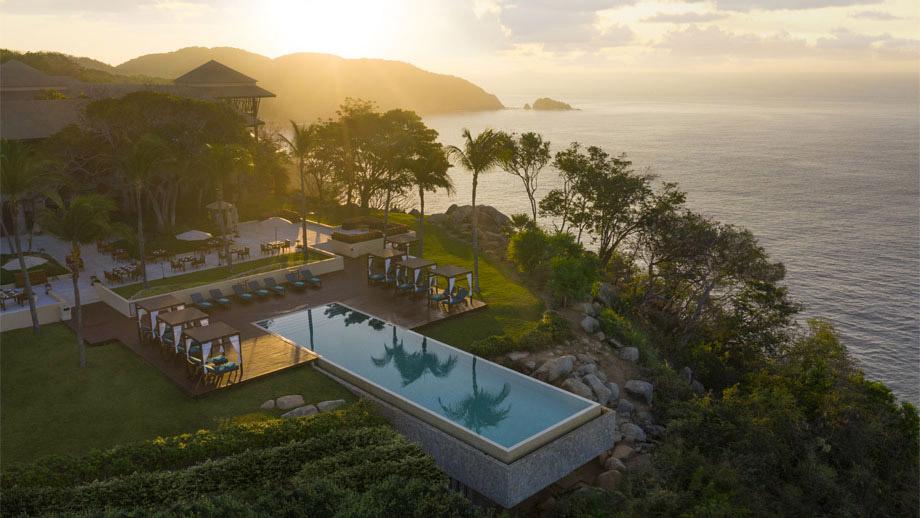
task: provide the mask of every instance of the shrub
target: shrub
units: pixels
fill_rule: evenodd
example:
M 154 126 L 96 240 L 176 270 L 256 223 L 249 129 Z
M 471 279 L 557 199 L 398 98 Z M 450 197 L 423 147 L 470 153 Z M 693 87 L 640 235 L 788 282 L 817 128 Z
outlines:
M 331 237 L 334 240 L 350 244 L 368 241 L 382 237 L 382 233 L 375 230 L 370 230 L 360 234 L 347 234 L 339 232 L 332 232 Z
M 598 280 L 597 262 L 595 257 L 591 254 L 585 254 L 580 256 L 555 256 L 551 261 L 551 265 L 548 286 L 555 300 L 565 306 L 571 301 L 583 299 L 590 295 L 592 287 Z
M 570 323 L 555 311 L 545 311 L 541 320 L 535 327 L 515 339 L 507 334 L 501 335 L 493 335 L 484 339 L 473 342 L 468 350 L 472 353 L 484 357 L 495 357 L 515 350 L 538 351 L 552 346 L 571 337 L 572 333 Z
M 549 249 L 548 245 L 549 239 L 545 231 L 535 226 L 529 226 L 520 231 L 513 234 L 509 242 L 507 253 L 509 260 L 522 272 L 528 274 L 537 274 L 541 277 L 545 276 L 545 263 Z
M 611 308 L 606 308 L 601 311 L 599 318 L 603 332 L 609 337 L 612 337 L 625 346 L 634 346 L 642 349 L 646 344 L 646 339 L 644 334 L 637 330 L 629 320 Z

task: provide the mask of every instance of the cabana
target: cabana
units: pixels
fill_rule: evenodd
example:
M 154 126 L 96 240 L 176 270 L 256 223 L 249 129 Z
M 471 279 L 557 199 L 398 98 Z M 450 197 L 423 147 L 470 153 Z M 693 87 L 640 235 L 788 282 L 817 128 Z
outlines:
M 156 338 L 156 332 L 157 314 L 184 309 L 186 304 L 177 298 L 171 295 L 165 295 L 143 300 L 135 303 L 135 310 L 137 321 L 138 332 L 142 341 L 146 338 Z
M 204 375 L 210 374 L 221 375 L 238 370 L 242 371 L 243 363 L 240 332 L 226 323 L 219 321 L 213 321 L 209 325 L 185 329 L 184 334 L 185 348 L 188 360 L 194 363 L 188 351 L 197 344 L 201 349 L 200 366 Z M 216 347 L 223 347 L 229 343 L 237 354 L 237 362 L 224 361 L 220 363 L 209 364 L 212 350 Z
M 234 204 L 224 201 L 216 201 L 206 205 L 211 221 L 218 225 L 221 223 L 221 218 L 223 219 L 224 229 L 229 232 L 236 232 L 239 218 L 236 206 Z
M 379 282 L 386 282 L 390 277 L 390 270 L 394 259 L 404 255 L 401 251 L 391 248 L 382 248 L 384 249 L 375 250 L 368 253 L 367 276 L 368 283 Z M 384 269 L 383 273 L 375 273 L 373 270 L 374 258 L 384 260 Z
M 472 304 L 472 274 L 471 270 L 467 268 L 449 265 L 446 265 L 438 267 L 434 267 L 429 270 L 434 277 L 433 287 L 437 287 L 436 280 L 437 277 L 444 277 L 447 281 L 447 290 L 443 293 L 433 295 L 430 299 L 430 301 L 447 304 L 449 308 L 467 297 L 457 297 L 454 293 L 457 283 L 457 278 L 465 276 L 467 281 L 467 286 L 466 290 L 469 297 L 469 303 Z
M 402 271 L 403 275 L 403 284 L 397 283 L 397 292 L 410 292 L 416 294 L 426 294 L 430 286 L 430 281 L 426 280 L 424 285 L 420 286 L 421 275 L 424 269 L 428 268 L 435 267 L 436 263 L 430 260 L 418 257 L 401 257 L 397 263 L 397 279 Z M 411 282 L 409 272 L 411 272 Z
M 412 244 L 418 241 L 417 237 L 414 234 L 406 233 L 393 236 L 386 237 L 384 245 L 385 247 L 387 243 L 390 243 L 394 249 L 402 250 L 406 256 L 410 256 L 410 248 Z
M 183 309 L 157 314 L 157 335 L 160 341 L 164 346 L 171 345 L 175 353 L 179 354 L 183 330 L 187 330 L 194 327 L 207 326 L 209 322 L 209 318 L 207 314 L 197 308 L 192 307 Z M 167 331 L 171 331 L 171 340 L 170 333 Z

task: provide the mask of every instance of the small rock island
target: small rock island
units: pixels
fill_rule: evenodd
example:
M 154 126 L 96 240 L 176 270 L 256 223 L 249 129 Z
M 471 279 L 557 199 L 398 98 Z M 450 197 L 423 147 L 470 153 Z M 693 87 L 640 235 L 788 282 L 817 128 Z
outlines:
M 532 109 L 537 110 L 553 110 L 557 111 L 574 110 L 572 106 L 564 102 L 545 97 L 535 100 L 532 106 Z M 531 109 L 530 105 L 525 105 L 524 109 Z

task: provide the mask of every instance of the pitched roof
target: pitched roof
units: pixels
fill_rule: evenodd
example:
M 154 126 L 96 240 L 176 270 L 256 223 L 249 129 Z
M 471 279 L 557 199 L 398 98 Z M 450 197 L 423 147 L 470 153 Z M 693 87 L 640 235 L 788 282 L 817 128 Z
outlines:
M 45 138 L 56 133 L 70 124 L 79 122 L 81 112 L 89 101 L 84 99 L 67 99 L 63 100 L 4 100 L 0 114 L 0 138 L 18 140 Z
M 256 80 L 214 60 L 211 60 L 175 79 L 174 82 L 178 84 L 202 85 L 238 84 L 241 83 L 256 83 Z
M 0 65 L 0 88 L 44 88 L 63 87 L 67 86 L 67 82 L 59 77 L 51 76 L 17 60 L 12 59 Z

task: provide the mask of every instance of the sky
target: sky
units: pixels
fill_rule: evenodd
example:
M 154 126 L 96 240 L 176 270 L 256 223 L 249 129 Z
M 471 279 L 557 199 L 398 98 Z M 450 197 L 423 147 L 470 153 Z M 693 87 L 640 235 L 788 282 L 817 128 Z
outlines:
M 55 50 L 117 64 L 142 54 L 169 51 L 188 46 L 234 46 L 272 57 L 302 51 L 406 61 L 426 69 L 465 77 L 496 93 L 525 93 L 538 88 L 587 95 L 619 88 L 648 89 L 721 84 L 753 89 L 772 84 L 882 84 L 895 80 L 916 89 L 920 48 L 920 3 L 916 0 L 663 0 L 340 0 L 336 1 L 144 0 L 137 2 L 109 2 L 94 0 L 0 0 L 0 46 L 17 50 Z

